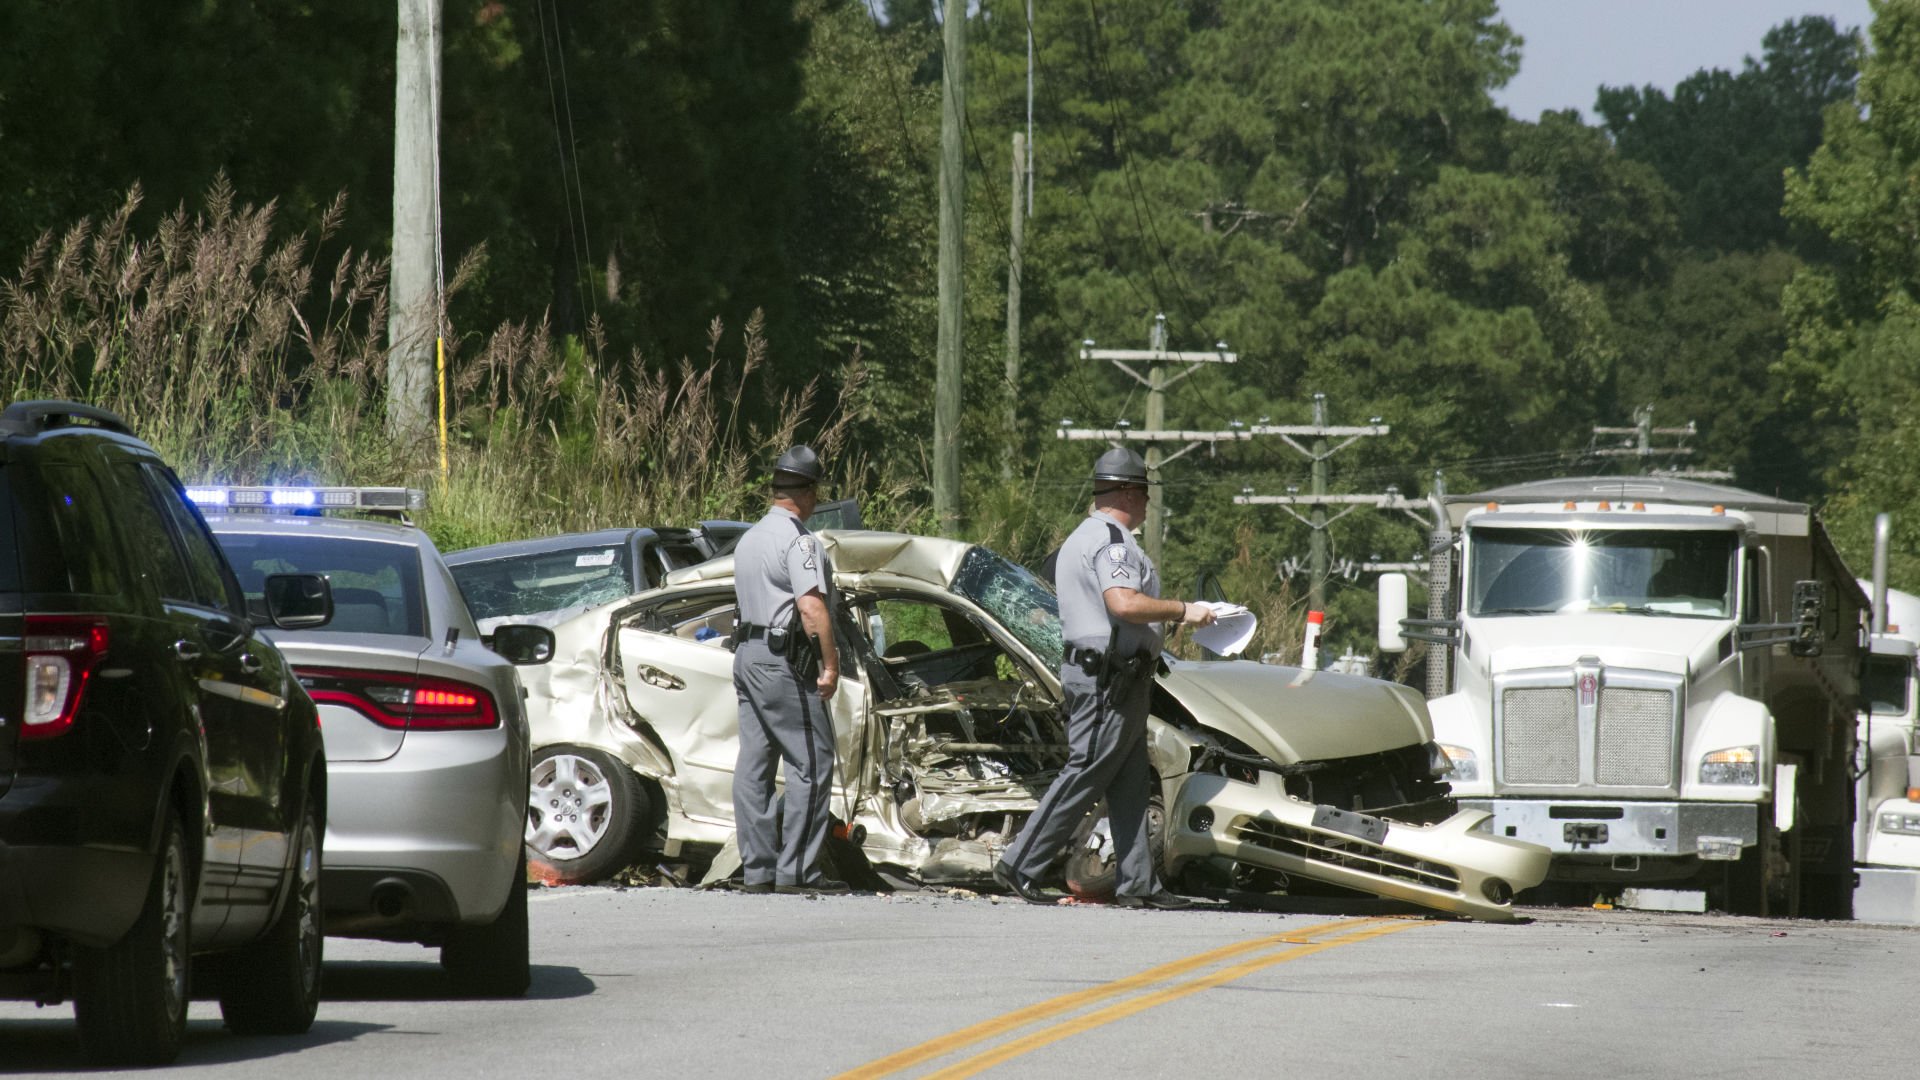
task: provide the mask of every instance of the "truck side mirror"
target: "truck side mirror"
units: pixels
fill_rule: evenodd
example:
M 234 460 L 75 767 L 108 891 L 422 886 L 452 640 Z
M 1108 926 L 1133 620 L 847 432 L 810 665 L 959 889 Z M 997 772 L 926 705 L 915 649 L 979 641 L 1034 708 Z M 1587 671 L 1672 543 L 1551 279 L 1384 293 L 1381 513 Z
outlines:
M 1799 628 L 1790 648 L 1793 655 L 1800 657 L 1817 657 L 1823 654 L 1823 644 L 1820 637 L 1820 626 L 1824 605 L 1824 590 L 1821 582 L 1814 580 L 1801 580 L 1794 583 L 1792 595 L 1794 618 Z
M 1406 650 L 1406 640 L 1402 633 L 1401 623 L 1408 615 L 1408 580 L 1404 573 L 1385 573 L 1378 579 L 1378 647 L 1384 653 L 1398 653 Z

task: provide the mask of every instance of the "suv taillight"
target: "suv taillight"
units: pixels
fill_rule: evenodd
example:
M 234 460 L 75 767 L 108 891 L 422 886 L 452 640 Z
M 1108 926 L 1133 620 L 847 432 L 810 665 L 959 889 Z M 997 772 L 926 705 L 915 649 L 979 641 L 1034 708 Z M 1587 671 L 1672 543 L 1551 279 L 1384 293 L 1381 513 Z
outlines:
M 23 739 L 48 738 L 70 730 L 80 707 L 87 682 L 108 649 L 109 637 L 107 620 L 98 617 L 29 615 L 24 619 L 25 707 L 21 735 Z
M 419 730 L 466 730 L 494 728 L 500 722 L 492 694 L 480 687 L 450 679 L 365 670 L 297 667 L 296 674 L 316 703 L 331 703 L 354 709 L 384 728 Z

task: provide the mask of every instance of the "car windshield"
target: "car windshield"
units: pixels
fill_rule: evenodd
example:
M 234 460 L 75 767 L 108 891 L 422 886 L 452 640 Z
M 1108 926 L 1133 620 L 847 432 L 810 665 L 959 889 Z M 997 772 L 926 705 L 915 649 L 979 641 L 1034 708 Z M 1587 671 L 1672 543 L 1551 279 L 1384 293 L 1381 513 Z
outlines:
M 370 633 L 421 637 L 426 635 L 419 547 L 405 543 L 363 538 L 222 532 L 216 529 L 216 537 L 235 570 L 251 612 L 258 618 L 265 618 L 264 578 L 271 573 L 324 573 L 330 578 L 335 616 L 326 625 L 303 632 Z
M 562 549 L 452 566 L 452 573 L 476 620 L 531 614 L 598 605 L 636 594 L 624 546 L 616 544 Z
M 1469 614 L 1477 616 L 1528 615 L 1569 612 L 1610 611 L 1639 614 L 1725 618 L 1732 610 L 1736 541 L 1730 532 L 1704 530 L 1478 528 L 1471 533 L 1468 573 L 1471 582 Z
M 1063 656 L 1063 638 L 1056 595 L 1031 572 L 983 547 L 975 546 L 966 553 L 954 582 L 953 590 L 992 614 L 1001 625 L 1030 649 L 1049 669 L 1058 670 Z

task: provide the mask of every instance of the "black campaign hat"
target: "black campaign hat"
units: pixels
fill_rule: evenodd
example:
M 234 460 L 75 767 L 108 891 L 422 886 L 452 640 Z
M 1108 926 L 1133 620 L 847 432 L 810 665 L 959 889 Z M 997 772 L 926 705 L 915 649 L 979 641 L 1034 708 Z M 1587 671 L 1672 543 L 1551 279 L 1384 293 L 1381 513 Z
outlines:
M 808 446 L 800 444 L 790 448 L 779 457 L 774 466 L 775 475 L 773 486 L 777 488 L 795 488 L 813 486 L 822 478 L 823 470 L 816 453 Z
M 1107 450 L 1096 460 L 1091 480 L 1143 485 L 1157 482 L 1148 478 L 1146 462 L 1135 451 L 1124 447 Z

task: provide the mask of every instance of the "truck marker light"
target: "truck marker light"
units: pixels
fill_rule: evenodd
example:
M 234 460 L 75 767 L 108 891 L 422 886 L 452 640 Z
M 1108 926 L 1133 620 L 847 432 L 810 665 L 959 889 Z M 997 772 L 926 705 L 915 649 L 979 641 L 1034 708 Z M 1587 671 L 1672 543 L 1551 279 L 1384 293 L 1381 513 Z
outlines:
M 1601 511 L 1610 511 L 1612 508 L 1610 501 L 1603 500 L 1598 503 L 1597 509 Z
M 1573 500 L 1567 500 L 1563 505 L 1563 509 L 1567 511 L 1572 511 L 1577 510 L 1577 503 Z
M 1499 503 L 1490 501 L 1485 506 L 1485 510 L 1491 512 L 1499 510 Z
M 1711 508 L 1711 513 L 1715 515 L 1724 515 L 1726 512 L 1724 505 L 1716 505 Z
M 1632 507 L 1635 512 L 1645 512 L 1646 506 L 1644 502 L 1635 502 Z

